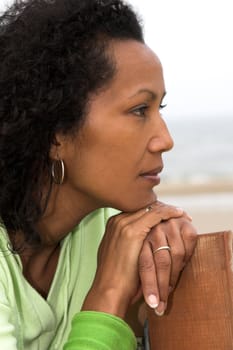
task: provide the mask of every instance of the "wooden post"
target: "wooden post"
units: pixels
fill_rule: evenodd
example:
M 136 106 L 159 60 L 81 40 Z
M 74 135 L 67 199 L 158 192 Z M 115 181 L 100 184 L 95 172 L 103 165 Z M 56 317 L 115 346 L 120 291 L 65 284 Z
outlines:
M 148 308 L 149 334 L 151 350 L 233 350 L 233 269 L 232 246 L 232 233 L 228 231 L 216 233 L 199 235 L 197 247 L 191 261 L 184 270 L 174 293 L 170 296 L 167 310 L 164 316 L 160 317 L 156 316 L 152 309 Z

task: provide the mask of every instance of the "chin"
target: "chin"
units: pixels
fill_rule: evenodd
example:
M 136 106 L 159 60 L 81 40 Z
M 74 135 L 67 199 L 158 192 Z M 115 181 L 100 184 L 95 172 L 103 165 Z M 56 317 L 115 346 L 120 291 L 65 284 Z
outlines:
M 129 201 L 125 201 L 125 202 L 120 204 L 118 207 L 114 206 L 117 209 L 123 212 L 135 212 L 141 209 L 145 208 L 150 205 L 157 200 L 157 195 L 153 192 L 154 193 L 150 193 L 150 195 L 144 196 L 144 198 L 137 196 L 137 198 L 133 198 L 133 200 Z

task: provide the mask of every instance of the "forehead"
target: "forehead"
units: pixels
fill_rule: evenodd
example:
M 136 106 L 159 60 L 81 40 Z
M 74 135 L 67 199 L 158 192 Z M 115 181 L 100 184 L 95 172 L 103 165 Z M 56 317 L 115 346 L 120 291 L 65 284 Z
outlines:
M 160 60 L 150 48 L 144 44 L 133 40 L 128 40 L 124 41 L 117 41 L 112 44 L 111 48 L 116 67 L 116 73 L 111 85 L 113 89 L 127 90 L 133 90 L 132 91 L 143 89 L 151 89 L 158 94 L 163 94 L 165 89 L 164 84 L 162 66 Z M 130 91 L 128 91 L 129 95 Z
M 138 41 L 132 40 L 117 40 L 112 42 L 111 48 L 114 54 L 114 56 L 117 61 L 119 67 L 124 65 L 128 62 L 130 62 L 130 64 L 138 65 L 143 64 L 150 64 L 159 65 L 161 68 L 161 64 L 159 59 L 157 55 L 145 44 Z

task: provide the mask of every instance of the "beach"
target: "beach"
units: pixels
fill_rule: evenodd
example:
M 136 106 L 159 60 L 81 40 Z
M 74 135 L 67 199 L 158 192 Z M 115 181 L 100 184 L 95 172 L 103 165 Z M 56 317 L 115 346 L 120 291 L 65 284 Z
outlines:
M 165 183 L 158 186 L 155 190 L 158 196 L 158 200 L 181 207 L 192 217 L 194 226 L 196 227 L 199 233 L 211 233 L 215 232 L 233 230 L 233 181 L 226 181 L 220 182 L 212 182 L 195 184 Z

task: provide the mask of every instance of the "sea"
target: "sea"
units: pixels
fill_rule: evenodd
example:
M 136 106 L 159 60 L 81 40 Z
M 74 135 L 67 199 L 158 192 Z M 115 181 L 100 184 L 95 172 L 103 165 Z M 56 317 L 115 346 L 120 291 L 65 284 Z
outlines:
M 167 193 L 162 199 L 173 203 L 178 203 L 186 207 L 210 208 L 217 205 L 221 211 L 227 208 L 232 208 L 232 218 L 233 216 L 233 112 L 231 116 L 212 116 L 204 117 L 196 116 L 179 119 L 176 118 L 167 120 L 167 124 L 174 141 L 174 148 L 163 155 L 164 165 L 164 169 L 161 175 L 161 186 L 172 185 L 182 188 L 191 189 L 186 196 L 182 190 L 182 193 L 171 194 Z M 210 188 L 213 184 L 213 192 L 209 191 L 211 190 L 195 193 L 196 188 Z M 215 186 L 219 187 L 217 191 L 214 190 Z
M 231 117 L 207 117 L 203 118 L 197 117 L 190 117 L 186 119 L 176 119 L 169 118 L 168 127 L 174 141 L 174 148 L 163 155 L 164 163 L 163 180 L 169 182 L 178 182 L 196 184 L 210 181 L 212 182 L 229 180 L 233 182 L 233 113 Z

